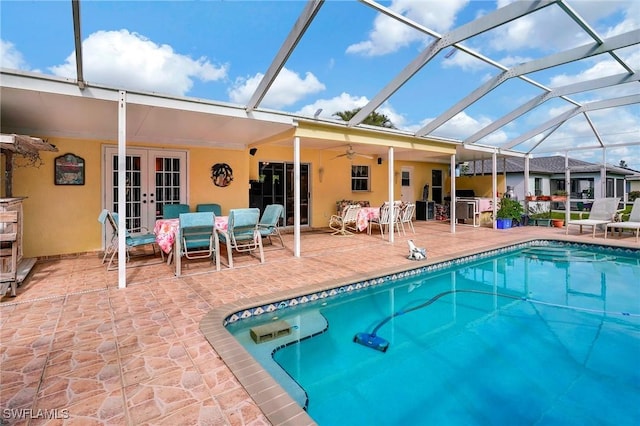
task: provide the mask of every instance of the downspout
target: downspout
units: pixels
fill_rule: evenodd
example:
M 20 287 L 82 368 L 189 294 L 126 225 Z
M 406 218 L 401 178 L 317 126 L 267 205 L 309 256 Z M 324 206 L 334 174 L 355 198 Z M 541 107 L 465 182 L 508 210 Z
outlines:
M 126 250 L 126 158 L 126 111 L 127 107 L 126 98 L 126 92 L 121 90 L 119 93 L 118 116 L 118 213 L 118 231 L 118 288 L 126 288 L 127 284 L 126 279 L 126 263 L 127 259 Z
M 601 174 L 601 193 L 600 197 L 605 199 L 606 195 L 606 148 L 602 147 L 602 164 L 600 172 Z M 595 199 L 595 194 L 594 197 Z

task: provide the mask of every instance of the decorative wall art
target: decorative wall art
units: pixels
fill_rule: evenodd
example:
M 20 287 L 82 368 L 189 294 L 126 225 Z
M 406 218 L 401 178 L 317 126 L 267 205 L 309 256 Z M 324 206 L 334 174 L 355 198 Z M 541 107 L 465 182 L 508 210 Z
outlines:
M 233 180 L 233 172 L 231 168 L 228 164 L 224 163 L 217 163 L 212 166 L 211 171 L 211 178 L 214 184 L 219 187 L 225 187 L 229 185 Z
M 84 159 L 71 153 L 67 153 L 54 159 L 55 185 L 85 185 L 85 163 Z

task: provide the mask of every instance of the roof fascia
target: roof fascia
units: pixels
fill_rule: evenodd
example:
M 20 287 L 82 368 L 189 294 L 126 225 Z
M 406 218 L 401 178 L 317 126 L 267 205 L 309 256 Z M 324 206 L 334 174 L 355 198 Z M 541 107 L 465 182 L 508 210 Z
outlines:
M 346 144 L 361 144 L 426 151 L 452 155 L 456 153 L 456 147 L 459 143 L 443 141 L 432 139 L 419 138 L 409 135 L 404 135 L 388 132 L 357 128 L 350 128 L 344 125 L 340 126 L 325 123 L 300 121 L 295 130 L 296 137 L 331 141 Z

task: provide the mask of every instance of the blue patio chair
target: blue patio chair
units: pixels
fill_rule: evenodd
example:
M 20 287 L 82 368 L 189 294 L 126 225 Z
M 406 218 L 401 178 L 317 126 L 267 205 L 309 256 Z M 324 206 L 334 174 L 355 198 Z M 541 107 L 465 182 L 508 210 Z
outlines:
M 180 256 L 176 256 L 176 275 L 181 277 L 181 260 L 182 256 L 188 259 L 196 259 L 211 258 L 216 264 L 216 270 L 220 270 L 219 244 L 217 234 L 215 231 L 215 216 L 213 212 L 196 212 L 194 213 L 184 213 L 180 214 L 179 219 Z
M 163 219 L 170 219 L 179 218 L 179 215 L 183 213 L 189 213 L 190 209 L 188 204 L 165 204 L 163 207 Z
M 107 270 L 113 270 L 118 268 L 113 266 L 113 261 L 118 251 L 118 214 L 105 209 L 99 214 L 98 221 L 103 224 L 109 223 L 112 230 L 112 237 L 105 250 L 102 261 L 103 265 L 108 255 L 110 254 L 109 262 L 107 266 Z M 125 238 L 127 262 L 131 259 L 130 251 L 136 247 L 151 246 L 153 250 L 153 254 L 155 257 L 157 244 L 155 234 L 150 232 L 146 232 L 138 234 L 133 234 L 126 230 Z M 164 255 L 161 249 L 159 251 L 164 262 Z
M 228 219 L 228 225 L 226 230 L 218 230 L 219 238 L 220 242 L 226 246 L 229 267 L 233 269 L 233 258 L 232 253 L 235 249 L 238 252 L 246 252 L 255 257 L 255 252 L 258 251 L 260 262 L 264 264 L 264 255 L 261 235 L 258 229 L 258 224 L 261 211 L 257 208 L 244 208 L 242 209 L 230 209 Z
M 279 229 L 280 218 L 284 218 L 284 206 L 279 204 L 271 204 L 267 205 L 258 224 L 258 229 L 263 240 L 267 238 L 270 244 L 273 244 L 271 237 L 274 236 L 280 239 L 280 243 L 284 249 L 285 245 Z
M 198 204 L 196 207 L 196 212 L 212 212 L 217 216 L 221 216 L 222 214 L 221 206 L 218 204 L 213 203 L 211 204 Z

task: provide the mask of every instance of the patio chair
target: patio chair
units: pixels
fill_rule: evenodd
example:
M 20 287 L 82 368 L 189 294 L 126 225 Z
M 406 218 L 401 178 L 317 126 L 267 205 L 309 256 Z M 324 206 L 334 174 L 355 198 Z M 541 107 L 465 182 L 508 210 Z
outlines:
M 226 246 L 229 267 L 233 269 L 233 251 L 241 252 L 245 252 L 255 257 L 255 251 L 259 252 L 260 263 L 264 263 L 264 254 L 261 235 L 258 229 L 258 224 L 261 211 L 257 208 L 243 208 L 241 209 L 230 209 L 228 217 L 228 225 L 226 230 L 217 230 L 220 242 Z
M 374 218 L 369 221 L 368 233 L 371 234 L 371 229 L 374 224 L 379 227 L 381 233 L 381 237 L 384 237 L 384 232 L 383 228 L 387 228 L 388 231 L 392 223 L 395 225 L 398 223 L 398 219 L 400 210 L 399 205 L 395 204 L 391 205 L 385 202 L 380 209 L 380 214 L 378 218 Z
M 17 279 L 18 239 L 17 235 L 18 211 L 5 211 L 0 213 L 0 268 L 0 298 L 4 296 L 9 288 L 11 288 L 11 296 L 15 298 L 17 289 Z
M 118 251 L 118 214 L 104 209 L 100 214 L 98 220 L 101 224 L 109 223 L 112 230 L 112 237 L 105 250 L 102 261 L 103 265 L 107 257 L 110 254 L 109 262 L 107 266 L 107 270 L 113 270 L 118 268 L 112 266 L 114 258 Z M 157 244 L 155 234 L 150 232 L 146 232 L 138 234 L 132 234 L 127 229 L 125 238 L 127 262 L 131 259 L 130 251 L 135 248 L 151 245 L 153 252 L 155 257 Z M 159 251 L 164 263 L 164 255 L 161 249 Z
M 581 234 L 583 226 L 591 226 L 592 230 L 592 236 L 594 239 L 597 226 L 602 226 L 606 229 L 607 224 L 614 221 L 614 218 L 617 211 L 620 198 L 601 198 L 595 200 L 589 214 L 589 218 L 587 219 L 571 220 L 567 222 L 566 230 L 565 234 L 568 234 L 570 225 L 577 225 L 580 229 Z
M 609 229 L 618 229 L 619 235 L 620 236 L 623 230 L 635 230 L 635 241 L 638 242 L 639 240 L 640 228 L 640 198 L 637 198 L 634 202 L 630 215 L 627 221 L 608 223 L 605 229 L 605 238 L 607 238 L 607 234 Z
M 222 210 L 220 205 L 218 204 L 212 203 L 210 204 L 197 204 L 196 208 L 196 212 L 212 212 L 217 216 L 221 216 L 222 214 Z
M 284 242 L 279 229 L 279 223 L 281 218 L 284 218 L 284 206 L 280 204 L 271 204 L 267 205 L 258 224 L 258 229 L 263 240 L 268 239 L 269 243 L 273 245 L 272 237 L 278 237 L 283 248 L 285 247 Z
M 183 213 L 179 215 L 180 256 L 176 256 L 176 276 L 181 276 L 181 259 L 183 256 L 188 259 L 199 259 L 210 258 L 215 262 L 217 271 L 221 270 L 220 269 L 219 242 L 217 233 L 215 231 L 215 216 L 213 212 L 197 212 L 193 213 Z
M 163 219 L 175 219 L 179 218 L 179 215 L 183 213 L 189 213 L 190 209 L 188 204 L 165 204 L 163 207 Z
M 345 236 L 352 235 L 357 229 L 357 219 L 358 213 L 361 208 L 359 204 L 350 204 L 343 208 L 342 215 L 333 215 L 330 217 L 329 226 L 334 231 L 331 235 L 340 235 Z
M 416 206 L 414 203 L 406 203 L 400 211 L 399 215 L 399 219 L 398 224 L 399 222 L 401 228 L 404 235 L 406 235 L 405 224 L 411 229 L 415 235 L 415 230 L 413 224 L 413 218 Z

